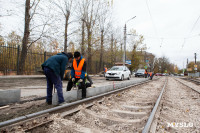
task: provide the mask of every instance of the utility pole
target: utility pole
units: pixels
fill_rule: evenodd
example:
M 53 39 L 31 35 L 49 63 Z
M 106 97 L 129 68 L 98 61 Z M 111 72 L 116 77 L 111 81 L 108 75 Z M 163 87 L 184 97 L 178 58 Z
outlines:
M 123 66 L 125 66 L 126 58 L 126 23 L 131 20 L 135 18 L 137 16 L 134 16 L 134 17 L 125 22 L 124 31 L 124 47 L 123 60 Z
M 195 57 L 195 65 L 196 63 L 196 53 L 194 53 Z
M 187 57 L 187 64 L 186 68 L 188 68 L 188 64 L 189 62 Z
M 126 58 L 126 25 L 125 23 L 124 30 L 124 47 L 123 60 L 123 66 L 125 66 Z

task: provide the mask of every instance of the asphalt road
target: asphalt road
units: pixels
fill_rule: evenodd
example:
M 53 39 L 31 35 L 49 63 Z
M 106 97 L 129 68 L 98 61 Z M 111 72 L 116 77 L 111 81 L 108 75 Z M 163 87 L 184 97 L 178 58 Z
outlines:
M 40 96 L 46 96 L 46 79 L 44 78 L 20 78 L 20 76 L 16 78 L 11 78 L 1 79 L 0 82 L 0 89 L 21 89 L 21 97 Z M 96 76 L 92 77 L 93 85 L 94 87 L 106 85 L 118 83 L 120 83 L 124 81 L 114 80 L 107 80 L 103 77 Z M 66 88 L 68 83 L 69 82 L 64 80 L 63 83 L 63 91 L 66 91 Z M 139 82 L 144 78 L 137 78 L 133 77 L 129 80 L 137 80 Z

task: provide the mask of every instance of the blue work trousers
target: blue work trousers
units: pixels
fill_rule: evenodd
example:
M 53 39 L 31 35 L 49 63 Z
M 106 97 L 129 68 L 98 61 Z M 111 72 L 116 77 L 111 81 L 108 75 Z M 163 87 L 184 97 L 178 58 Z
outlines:
M 48 103 L 52 103 L 52 99 L 53 85 L 54 85 L 57 91 L 58 98 L 58 102 L 60 103 L 64 102 L 62 87 L 62 82 L 60 76 L 57 76 L 54 72 L 54 71 L 47 67 L 44 67 L 44 73 L 46 77 L 47 83 L 47 93 L 46 102 Z

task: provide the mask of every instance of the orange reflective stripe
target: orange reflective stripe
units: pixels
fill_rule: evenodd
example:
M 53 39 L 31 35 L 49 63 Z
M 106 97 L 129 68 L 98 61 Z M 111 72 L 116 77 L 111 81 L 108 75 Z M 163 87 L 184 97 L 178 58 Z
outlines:
M 82 57 L 81 61 L 80 61 L 78 66 L 77 67 L 77 62 L 74 58 L 73 62 L 73 66 L 75 71 L 75 78 L 80 78 L 81 74 L 82 68 L 84 64 L 85 59 L 83 58 Z

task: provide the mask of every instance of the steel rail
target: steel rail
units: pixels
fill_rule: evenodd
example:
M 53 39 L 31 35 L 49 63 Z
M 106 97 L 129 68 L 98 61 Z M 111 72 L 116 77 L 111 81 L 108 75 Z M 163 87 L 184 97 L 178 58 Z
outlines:
M 119 89 L 111 91 L 98 95 L 91 97 L 81 100 L 70 103 L 67 103 L 61 106 L 59 106 L 45 110 L 30 114 L 16 118 L 2 122 L 0 122 L 0 128 L 3 127 L 19 122 L 27 120 L 32 118 L 37 117 L 41 115 L 49 113 L 49 114 L 57 112 L 60 110 L 71 107 L 86 103 L 87 102 L 92 101 L 99 98 L 112 94 L 123 91 L 124 90 L 128 89 L 132 87 L 144 84 L 149 82 L 152 80 L 145 80 L 147 81 L 143 81 L 126 87 Z
M 164 85 L 159 96 L 153 109 L 150 115 L 150 117 L 149 117 L 147 122 L 142 132 L 143 133 L 148 133 L 154 118 L 156 112 L 161 99 L 167 83 L 167 77 Z
M 176 79 L 174 79 L 183 85 L 197 92 L 198 93 L 200 93 L 200 90 L 198 90 L 189 86 L 182 82 Z

